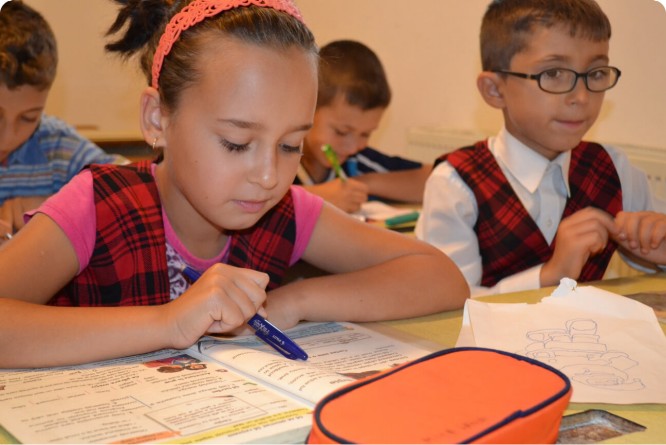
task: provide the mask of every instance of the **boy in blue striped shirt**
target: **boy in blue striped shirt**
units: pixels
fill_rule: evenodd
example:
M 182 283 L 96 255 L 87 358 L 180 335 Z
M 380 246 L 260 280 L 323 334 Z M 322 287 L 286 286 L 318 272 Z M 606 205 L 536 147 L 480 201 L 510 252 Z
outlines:
M 56 73 L 57 59 L 57 47 L 54 34 L 42 15 L 22 2 L 14 0 L 4 4 L 0 12 L 0 242 L 7 239 L 23 225 L 23 213 L 36 207 L 47 197 L 57 191 L 75 175 L 84 165 L 92 163 L 125 163 L 124 158 L 106 153 L 100 148 L 80 135 L 69 125 L 57 118 L 43 115 L 45 104 Z

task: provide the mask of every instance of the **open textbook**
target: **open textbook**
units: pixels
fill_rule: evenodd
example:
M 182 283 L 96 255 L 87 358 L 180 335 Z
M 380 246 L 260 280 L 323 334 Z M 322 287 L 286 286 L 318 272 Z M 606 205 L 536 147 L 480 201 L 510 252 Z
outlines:
M 345 323 L 305 323 L 287 332 L 311 357 L 305 362 L 286 359 L 252 335 L 228 339 L 202 338 L 198 344 L 186 350 L 169 350 L 84 365 L 44 369 L 0 371 L 0 423 L 5 431 L 5 441 L 31 443 L 190 443 L 210 441 L 221 443 L 304 443 L 311 426 L 311 413 L 316 402 L 333 390 L 354 380 L 420 357 L 432 352 L 430 348 L 404 341 L 355 324 Z

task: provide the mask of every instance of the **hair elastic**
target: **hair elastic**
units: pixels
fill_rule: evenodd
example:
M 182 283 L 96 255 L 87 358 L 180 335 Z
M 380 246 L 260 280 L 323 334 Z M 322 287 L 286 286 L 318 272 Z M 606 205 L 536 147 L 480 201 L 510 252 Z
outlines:
M 161 37 L 153 59 L 152 68 L 152 87 L 158 90 L 158 81 L 164 59 L 169 53 L 174 43 L 183 31 L 208 18 L 230 9 L 253 5 L 282 11 L 303 22 L 302 16 L 292 0 L 194 0 L 171 18 L 164 32 Z

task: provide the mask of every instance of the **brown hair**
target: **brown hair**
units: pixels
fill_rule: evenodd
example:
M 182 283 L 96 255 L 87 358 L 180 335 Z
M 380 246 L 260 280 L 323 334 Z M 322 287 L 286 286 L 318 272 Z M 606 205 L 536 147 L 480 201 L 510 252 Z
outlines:
M 340 40 L 329 43 L 320 49 L 319 87 L 317 107 L 329 105 L 338 94 L 342 94 L 350 105 L 358 106 L 365 110 L 381 107 L 385 108 L 389 105 L 391 98 L 391 92 L 384 69 L 377 55 L 369 48 L 360 42 L 349 40 Z
M 0 84 L 4 84 L 10 89 L 14 89 L 23 85 L 30 85 L 42 90 L 50 87 L 55 79 L 58 58 L 56 40 L 51 28 L 41 14 L 19 0 L 6 2 L 0 11 Z
M 482 22 L 480 38 L 482 69 L 486 71 L 509 69 L 510 63 L 514 55 L 524 50 L 532 34 L 538 26 L 548 28 L 558 25 L 568 26 L 571 36 L 580 36 L 595 41 L 609 40 L 611 36 L 611 25 L 606 15 L 594 0 L 494 0 L 488 7 Z
M 311 53 L 316 57 L 317 49 L 313 35 L 303 23 L 290 15 L 270 8 L 251 6 L 244 6 L 228 10 L 206 19 L 183 32 L 174 44 L 170 52 L 165 59 L 159 77 L 159 93 L 162 101 L 170 110 L 176 108 L 181 92 L 199 79 L 199 60 L 201 49 L 213 35 L 234 37 L 242 41 L 262 46 L 268 46 L 279 50 L 297 46 Z M 108 51 L 117 52 L 126 57 L 139 53 L 141 66 L 149 85 L 151 81 L 152 60 L 160 38 L 170 18 L 191 2 L 187 0 L 114 0 L 123 5 L 116 20 L 109 30 L 108 35 L 117 33 L 127 24 L 124 34 L 120 39 L 105 46 Z

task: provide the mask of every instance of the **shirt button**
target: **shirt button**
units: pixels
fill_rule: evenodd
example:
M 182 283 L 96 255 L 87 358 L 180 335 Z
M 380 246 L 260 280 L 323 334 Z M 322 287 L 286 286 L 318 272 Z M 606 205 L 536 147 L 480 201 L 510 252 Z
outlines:
M 546 219 L 546 227 L 550 228 L 551 226 L 552 228 L 553 223 L 552 219 L 548 219 L 547 221 Z

